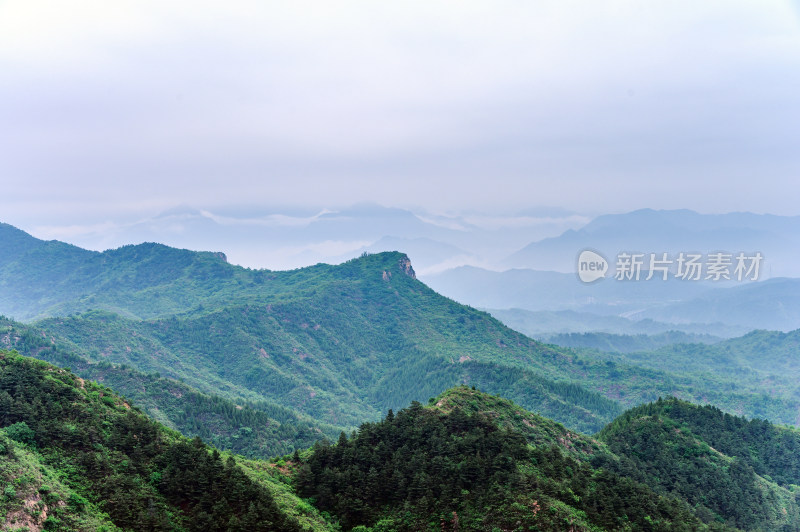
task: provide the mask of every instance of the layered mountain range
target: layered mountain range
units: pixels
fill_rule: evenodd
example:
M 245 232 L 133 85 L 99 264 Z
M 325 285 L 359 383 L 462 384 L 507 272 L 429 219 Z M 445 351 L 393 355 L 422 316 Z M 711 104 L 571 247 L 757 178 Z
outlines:
M 398 251 L 367 253 L 338 265 L 321 264 L 289 271 L 254 270 L 230 264 L 223 253 L 190 251 L 147 242 L 97 253 L 57 241 L 42 241 L 6 224 L 0 227 L 0 349 L 0 439 L 5 497 L 0 508 L 7 529 L 88 530 L 338 530 L 483 530 L 523 528 L 593 530 L 797 530 L 798 431 L 770 423 L 797 425 L 800 412 L 796 333 L 760 331 L 741 336 L 721 324 L 716 337 L 688 324 L 682 334 L 660 329 L 662 322 L 646 322 L 663 337 L 600 334 L 549 336 L 545 344 L 509 327 L 489 314 L 440 295 L 418 279 L 408 255 Z M 224 507 L 217 504 L 221 493 L 231 494 Z

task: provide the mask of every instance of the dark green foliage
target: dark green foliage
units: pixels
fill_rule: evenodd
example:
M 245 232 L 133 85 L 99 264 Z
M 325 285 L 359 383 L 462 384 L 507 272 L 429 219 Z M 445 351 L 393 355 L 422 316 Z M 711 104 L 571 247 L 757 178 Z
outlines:
M 238 530 L 245 531 L 300 530 L 299 526 L 294 525 L 282 516 L 275 503 L 263 488 L 251 481 L 231 459 L 224 463 L 216 449 L 211 454 L 199 438 L 190 442 L 182 441 L 171 446 L 157 461 L 161 467 L 156 476 L 151 473 L 150 478 L 171 505 L 182 509 L 187 517 L 188 529 L 200 532 L 210 530 Z M 238 521 L 238 527 L 233 525 Z
M 729 456 L 736 458 L 762 476 L 768 476 L 781 485 L 800 485 L 800 436 L 799 430 L 774 425 L 765 420 L 753 419 L 730 415 L 713 406 L 698 406 L 682 401 L 672 399 L 655 404 L 664 415 L 688 428 L 691 432 L 712 447 Z M 639 412 L 635 410 L 630 413 L 634 415 Z
M 499 430 L 487 420 L 476 416 L 469 417 L 457 412 L 444 416 L 438 416 L 415 403 L 410 408 L 400 411 L 391 422 L 362 425 L 357 438 L 349 441 L 343 432 L 336 446 L 318 446 L 298 475 L 298 490 L 301 496 L 314 497 L 319 507 L 336 513 L 346 528 L 361 524 L 375 523 L 381 515 L 381 508 L 386 505 L 402 507 L 409 504 L 421 516 L 464 511 L 462 505 L 450 503 L 461 498 L 463 489 L 469 491 L 474 504 L 486 503 L 490 493 L 498 489 L 515 489 L 515 461 L 526 456 L 525 442 L 521 435 Z
M 797 458 L 800 447 L 800 432 L 775 426 L 763 420 L 748 420 L 726 414 L 714 407 L 699 407 L 673 398 L 642 406 L 627 412 L 603 430 L 598 436 L 621 458 L 617 470 L 662 492 L 679 494 L 699 510 L 698 514 L 732 523 L 741 529 L 800 530 L 800 515 L 796 501 L 797 495 L 763 480 L 757 474 L 787 488 L 800 480 L 800 462 Z
M 319 507 L 336 515 L 346 530 L 365 524 L 381 531 L 389 523 L 393 530 L 449 530 L 459 527 L 465 530 L 515 529 L 560 530 L 570 522 L 580 527 L 590 524 L 612 530 L 629 526 L 643 530 L 695 530 L 704 528 L 684 503 L 677 499 L 659 496 L 645 485 L 567 455 L 552 442 L 531 448 L 519 431 L 498 427 L 496 415 L 514 418 L 514 412 L 498 413 L 498 400 L 464 388 L 460 393 L 468 404 L 491 406 L 489 413 L 479 406 L 470 413 L 458 406 L 461 401 L 450 392 L 434 403 L 449 405 L 445 412 L 439 406 L 423 407 L 417 402 L 379 423 L 364 424 L 352 439 L 342 433 L 335 445 L 316 445 L 298 472 L 296 481 L 299 495 L 313 498 Z
M 113 522 L 122 528 L 136 530 L 299 530 L 299 526 L 281 514 L 268 491 L 252 481 L 232 462 L 224 463 L 216 450 L 212 452 L 198 438 L 190 442 L 164 429 L 128 405 L 108 389 L 79 379 L 65 370 L 9 352 L 0 352 L 0 427 L 7 427 L 5 433 L 28 438 L 33 433 L 33 442 L 44 463 L 56 468 L 77 495 L 65 503 L 78 508 L 90 500 L 108 514 Z M 55 517 L 45 528 L 60 529 Z M 45 498 L 50 490 L 43 487 L 38 490 Z M 236 519 L 247 520 L 248 524 L 236 523 Z
M 35 444 L 34 440 L 35 432 L 24 421 L 20 421 L 5 427 L 5 434 L 11 439 L 23 444 L 31 446 Z
M 549 497 L 571 505 L 585 512 L 590 522 L 607 530 L 618 530 L 633 525 L 634 529 L 653 530 L 694 530 L 701 527 L 697 519 L 686 504 L 677 497 L 659 496 L 643 483 L 618 474 L 606 468 L 593 468 L 590 464 L 566 455 L 556 446 L 535 448 L 531 453 L 531 459 L 538 470 L 538 475 L 532 476 L 524 489 L 529 492 L 535 490 Z
M 378 423 L 365 423 L 351 438 L 341 432 L 335 445 L 320 442 L 309 451 L 290 456 L 298 492 L 352 530 L 362 525 L 378 530 L 566 530 L 728 530 L 732 528 L 797 531 L 797 496 L 762 479 L 757 472 L 786 484 L 795 482 L 797 432 L 726 415 L 714 408 L 701 408 L 674 400 L 662 401 L 625 413 L 599 435 L 610 447 L 470 387 L 459 387 L 432 399 L 429 407 L 415 403 Z M 249 479 L 232 458 L 225 460 L 198 439 L 187 440 L 158 426 L 104 387 L 79 379 L 59 367 L 0 351 L 0 428 L 0 454 L 7 462 L 27 448 L 56 471 L 73 492 L 40 483 L 37 496 L 59 510 L 47 516 L 43 530 L 91 530 L 80 512 L 107 512 L 109 521 L 126 530 L 300 530 L 298 524 L 281 512 L 269 492 Z M 711 451 L 702 438 L 713 440 L 731 456 Z M 3 496 L 13 501 L 16 491 L 7 489 Z

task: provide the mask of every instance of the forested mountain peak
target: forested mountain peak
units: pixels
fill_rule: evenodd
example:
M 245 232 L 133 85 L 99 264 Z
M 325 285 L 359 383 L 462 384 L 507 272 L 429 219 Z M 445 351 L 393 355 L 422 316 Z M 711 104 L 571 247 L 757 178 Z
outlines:
M 467 386 L 457 386 L 446 391 L 434 398 L 430 399 L 429 407 L 446 414 L 456 410 L 472 415 L 478 414 L 486 417 L 502 428 L 512 430 L 525 436 L 530 444 L 539 446 L 546 445 L 554 445 L 566 452 L 584 458 L 589 457 L 598 452 L 607 452 L 602 444 L 592 437 L 573 431 L 550 419 L 528 411 L 507 399 L 486 393 Z
M 594 455 L 571 452 L 564 440 L 570 434 L 551 421 L 526 413 L 508 401 L 465 387 L 455 387 L 438 396 L 425 407 L 416 402 L 396 413 L 390 411 L 382 422 L 364 424 L 349 439 L 343 432 L 335 445 L 318 444 L 302 461 L 295 475 L 298 492 L 337 517 L 345 530 L 369 531 L 470 530 L 566 530 L 599 532 L 605 530 L 731 530 L 723 524 L 704 525 L 685 502 L 615 472 L 612 466 L 619 460 L 594 441 Z M 530 438 L 530 420 L 557 429 L 550 437 Z

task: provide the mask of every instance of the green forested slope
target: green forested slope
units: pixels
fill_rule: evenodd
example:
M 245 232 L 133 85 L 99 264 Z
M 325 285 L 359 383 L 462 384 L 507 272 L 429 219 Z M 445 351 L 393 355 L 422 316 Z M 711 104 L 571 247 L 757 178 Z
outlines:
M 36 324 L 48 335 L 71 341 L 90 360 L 127 364 L 144 372 L 179 378 L 202 391 L 238 400 L 274 402 L 333 425 L 353 426 L 390 408 L 398 408 L 414 400 L 423 401 L 449 387 L 466 383 L 510 398 L 528 408 L 583 431 L 593 433 L 620 413 L 623 407 L 654 400 L 660 395 L 674 395 L 685 399 L 713 403 L 738 414 L 767 416 L 780 422 L 793 421 L 800 404 L 789 395 L 771 395 L 769 390 L 755 385 L 739 390 L 740 376 L 734 372 L 711 379 L 704 373 L 694 374 L 673 366 L 671 371 L 639 366 L 614 357 L 543 345 L 509 329 L 487 315 L 438 296 L 422 284 L 398 272 L 400 254 L 386 254 L 357 260 L 360 271 L 350 278 L 319 288 L 314 295 L 281 303 L 226 307 L 184 316 L 142 321 L 96 312 L 64 318 L 52 318 Z M 381 275 L 394 266 L 395 275 L 386 282 Z
M 334 425 L 355 426 L 389 408 L 396 408 L 416 399 L 424 399 L 460 382 L 470 382 L 506 394 L 545 413 L 591 432 L 622 410 L 615 402 L 557 376 L 558 360 L 538 364 L 542 369 L 494 356 L 500 350 L 494 342 L 481 346 L 477 340 L 485 333 L 473 333 L 471 338 L 434 341 L 430 336 L 415 335 L 413 324 L 387 332 L 385 324 L 376 323 L 370 307 L 363 313 L 332 302 L 302 302 L 281 305 L 226 308 L 198 316 L 142 322 L 96 312 L 80 316 L 52 319 L 36 324 L 39 330 L 78 349 L 81 354 L 96 363 L 111 362 L 181 380 L 205 392 L 224 396 L 237 401 L 271 401 Z M 385 310 L 389 322 L 398 325 L 407 315 L 411 321 L 424 321 L 428 314 L 422 309 Z M 537 344 L 525 337 L 524 356 L 532 361 L 538 357 Z M 544 370 L 559 381 L 543 376 Z M 324 311 L 328 304 L 335 310 Z
M 591 432 L 621 411 L 616 404 L 575 384 L 552 382 L 563 379 L 557 363 L 562 355 L 508 329 L 489 316 L 441 297 L 414 279 L 407 257 L 396 252 L 364 257 L 336 267 L 322 265 L 293 272 L 249 272 L 268 275 L 274 293 L 284 291 L 269 298 L 247 284 L 232 295 L 224 278 L 219 281 L 219 293 L 225 292 L 228 306 L 215 306 L 215 291 L 187 315 L 144 321 L 96 311 L 80 316 L 49 319 L 36 324 L 47 336 L 69 343 L 94 362 L 107 361 L 127 364 L 143 372 L 179 378 L 202 391 L 240 400 L 274 401 L 336 425 L 355 425 L 389 407 L 396 407 L 436 393 L 459 382 L 474 382 L 500 392 L 507 391 L 523 403 Z M 509 371 L 511 366 L 525 371 Z
M 618 470 L 662 493 L 677 493 L 695 507 L 697 514 L 707 520 L 720 520 L 745 530 L 800 530 L 800 431 L 773 425 L 763 420 L 749 420 L 727 414 L 712 406 L 701 407 L 672 398 L 635 408 L 627 412 L 601 431 L 598 436 L 620 459 Z
M 627 411 L 593 438 L 578 434 L 502 399 L 461 386 L 441 394 L 424 407 L 417 403 L 376 423 L 365 424 L 349 438 L 342 434 L 335 446 L 318 445 L 295 466 L 298 492 L 340 519 L 345 529 L 366 530 L 526 530 L 747 530 L 800 531 L 800 488 L 798 480 L 800 432 L 764 422 L 732 416 L 712 407 L 702 407 L 674 399 L 662 400 Z
M 47 530 L 98 530 L 109 521 L 121 529 L 150 530 L 265 530 L 301 530 L 299 523 L 280 511 L 269 489 L 251 479 L 232 459 L 224 460 L 198 439 L 190 441 L 158 425 L 109 390 L 49 364 L 4 351 L 0 355 L 0 427 L 4 428 L 1 440 L 14 439 L 15 444 L 3 445 L 1 462 L 5 485 L 2 507 L 5 530 L 20 520 L 19 510 L 29 513 L 37 526 L 45 526 Z M 49 477 L 57 480 L 52 485 L 44 483 Z
M 659 357 L 682 364 L 691 363 L 690 369 L 711 372 L 716 371 L 720 373 L 727 371 L 749 372 L 764 377 L 782 376 L 793 379 L 796 384 L 800 378 L 800 357 L 797 356 L 800 351 L 800 330 L 788 332 L 757 330 L 740 337 L 728 339 L 713 345 L 690 343 L 683 343 L 667 346 L 655 351 L 654 356 Z M 647 360 L 646 354 L 631 355 Z
M 75 353 L 81 349 L 69 342 L 58 341 L 45 335 L 35 327 L 14 322 L 0 317 L 0 343 L 17 350 L 23 355 L 32 356 L 71 370 L 84 379 L 94 380 L 112 388 L 134 402 L 153 419 L 190 437 L 199 436 L 216 447 L 251 457 L 274 456 L 309 446 L 322 437 L 334 437 L 342 429 L 299 416 L 295 411 L 274 403 L 245 401 L 236 402 L 211 394 L 203 393 L 183 382 L 163 377 L 156 373 L 142 373 L 128 366 L 102 361 L 93 362 Z
M 289 300 L 313 293 L 322 285 L 334 279 L 332 272 L 336 267 L 323 264 L 290 271 L 253 270 L 228 264 L 223 253 L 201 252 L 173 248 L 157 243 L 130 245 L 102 252 L 89 251 L 59 241 L 43 241 L 7 224 L 0 223 L 0 243 L 4 252 L 0 256 L 0 314 L 24 321 L 50 316 L 61 316 L 93 309 L 103 309 L 132 318 L 151 318 L 229 305 L 232 300 L 251 304 L 269 298 L 273 301 Z
M 41 242 L 7 225 L 0 232 L 8 252 L 0 265 L 0 311 L 23 318 L 46 315 L 60 315 L 92 308 L 115 312 L 115 316 L 94 312 L 75 318 L 54 318 L 38 324 L 46 336 L 70 343 L 75 351 L 95 362 L 110 361 L 129 365 L 142 372 L 180 378 L 199 390 L 238 401 L 272 401 L 336 425 L 356 425 L 364 419 L 377 417 L 387 406 L 400 406 L 461 382 L 475 382 L 498 392 L 506 391 L 525 404 L 592 432 L 620 411 L 616 404 L 575 384 L 552 382 L 564 379 L 554 363 L 561 356 L 512 331 L 487 315 L 442 298 L 416 280 L 407 257 L 399 253 L 372 255 L 337 266 L 320 265 L 288 272 L 253 271 L 229 265 L 216 254 L 190 252 L 153 244 L 132 245 L 102 253 L 89 252 L 57 242 Z M 143 323 L 138 317 L 169 316 Z
M 349 439 L 343 433 L 335 446 L 317 445 L 296 469 L 298 493 L 312 498 L 319 507 L 338 516 L 345 530 L 563 530 L 683 530 L 728 529 L 720 523 L 703 524 L 686 502 L 666 494 L 660 495 L 643 483 L 593 463 L 609 464 L 619 460 L 602 443 L 570 432 L 550 421 L 526 412 L 507 401 L 463 387 L 450 390 L 423 408 L 418 402 L 378 423 L 365 424 Z
M 25 423 L 19 422 L 0 429 L 0 485 L 3 490 L 0 500 L 0 527 L 4 530 L 14 531 L 49 530 L 102 531 L 112 532 L 120 530 L 105 513 L 62 479 L 58 470 L 44 461 L 40 454 L 31 448 L 32 431 Z

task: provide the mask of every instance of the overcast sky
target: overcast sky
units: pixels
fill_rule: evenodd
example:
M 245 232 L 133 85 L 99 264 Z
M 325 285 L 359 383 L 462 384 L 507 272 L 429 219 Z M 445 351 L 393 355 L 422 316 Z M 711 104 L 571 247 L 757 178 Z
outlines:
M 271 2 L 0 0 L 0 220 L 19 225 L 87 223 L 153 214 L 177 205 L 234 210 L 236 206 L 338 206 L 366 200 L 439 212 L 471 209 L 506 213 L 537 206 L 560 207 L 580 213 L 620 212 L 640 208 L 689 208 L 704 212 L 749 211 L 800 215 L 800 20 L 797 2 L 764 0 L 574 1 L 459 1 Z

